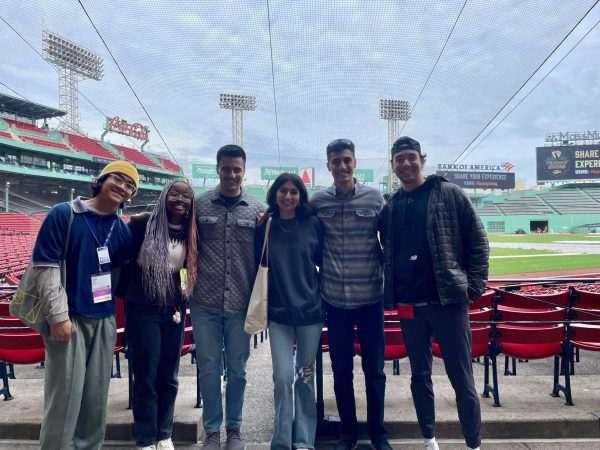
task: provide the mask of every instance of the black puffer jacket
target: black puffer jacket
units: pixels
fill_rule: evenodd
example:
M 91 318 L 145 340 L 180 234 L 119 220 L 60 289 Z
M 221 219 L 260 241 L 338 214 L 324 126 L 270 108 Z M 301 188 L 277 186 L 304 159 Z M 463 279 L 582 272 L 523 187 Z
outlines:
M 478 298 L 485 290 L 488 273 L 489 246 L 485 230 L 468 197 L 461 188 L 436 175 L 432 175 L 425 181 L 432 184 L 427 214 L 427 240 L 433 263 L 437 287 L 441 303 L 445 304 L 472 301 Z M 394 244 L 395 232 L 392 228 L 392 222 L 395 192 L 386 199 L 386 204 L 383 211 L 380 229 L 381 239 L 384 246 L 385 266 L 384 296 L 386 309 L 395 309 L 393 278 Z

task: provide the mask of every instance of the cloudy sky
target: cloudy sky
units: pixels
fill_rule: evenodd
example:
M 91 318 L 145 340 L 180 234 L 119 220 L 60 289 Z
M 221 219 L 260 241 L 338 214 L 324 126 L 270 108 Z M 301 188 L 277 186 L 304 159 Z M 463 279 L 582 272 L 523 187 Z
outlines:
M 379 118 L 379 99 L 408 99 L 414 109 L 402 132 L 421 141 L 430 165 L 453 162 L 480 141 L 475 138 L 596 2 L 589 0 L 407 0 L 335 1 L 231 0 L 213 1 L 81 0 L 85 8 L 179 163 L 213 162 L 216 149 L 231 141 L 231 113 L 219 107 L 219 93 L 231 93 L 256 96 L 257 110 L 244 114 L 244 146 L 248 153 L 249 179 L 257 179 L 260 165 L 315 167 L 319 185 L 331 181 L 324 165 L 326 143 L 342 136 L 355 141 L 359 167 L 373 169 L 378 180 L 387 172 L 387 123 Z M 103 80 L 79 82 L 80 92 L 92 102 L 80 97 L 81 128 L 92 137 L 100 137 L 105 116 L 119 116 L 133 122 L 151 124 L 77 0 L 4 0 L 0 15 L 0 92 L 58 107 L 58 79 L 56 71 L 27 44 L 41 52 L 43 30 L 53 31 L 104 57 Z M 505 120 L 462 161 L 479 165 L 512 162 L 518 179 L 535 184 L 535 147 L 543 145 L 546 132 L 599 130 L 600 30 L 596 27 Z M 593 9 L 498 117 L 503 118 L 600 19 L 600 6 Z M 160 153 L 168 151 L 153 127 L 149 150 Z M 132 146 L 134 142 L 118 135 L 109 135 L 112 142 Z

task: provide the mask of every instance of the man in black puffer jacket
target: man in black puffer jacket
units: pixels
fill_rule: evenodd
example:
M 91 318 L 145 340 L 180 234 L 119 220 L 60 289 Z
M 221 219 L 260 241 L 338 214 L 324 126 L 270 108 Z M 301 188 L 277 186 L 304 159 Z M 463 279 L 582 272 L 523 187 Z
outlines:
M 381 233 L 385 249 L 385 309 L 398 309 L 403 334 L 411 366 L 411 389 L 419 423 L 425 441 L 424 450 L 436 450 L 434 399 L 431 377 L 432 352 L 431 345 L 434 336 L 439 344 L 447 373 L 456 394 L 459 417 L 468 448 L 479 449 L 481 422 L 479 400 L 475 389 L 470 359 L 471 337 L 468 315 L 469 303 L 484 293 L 488 272 L 489 245 L 483 226 L 466 194 L 457 186 L 436 175 L 424 178 L 423 171 L 426 155 L 422 154 L 420 144 L 410 137 L 401 137 L 393 144 L 391 164 L 403 187 L 388 197 L 382 214 Z

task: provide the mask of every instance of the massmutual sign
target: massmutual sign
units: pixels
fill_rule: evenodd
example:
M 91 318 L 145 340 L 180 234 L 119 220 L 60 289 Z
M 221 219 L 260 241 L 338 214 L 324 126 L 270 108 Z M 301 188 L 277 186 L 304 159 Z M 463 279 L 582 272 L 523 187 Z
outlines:
M 557 145 L 564 144 L 570 144 L 577 141 L 600 141 L 600 131 L 594 130 L 589 130 L 582 132 L 559 132 L 547 133 L 545 141 L 548 143 L 556 143 Z

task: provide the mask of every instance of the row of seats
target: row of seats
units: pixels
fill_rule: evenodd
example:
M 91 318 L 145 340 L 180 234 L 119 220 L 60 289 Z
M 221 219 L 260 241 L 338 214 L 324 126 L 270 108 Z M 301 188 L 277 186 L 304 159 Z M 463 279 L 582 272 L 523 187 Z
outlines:
M 19 137 L 23 142 L 41 146 L 49 147 L 54 148 L 65 151 L 71 151 L 71 149 L 65 144 L 48 140 L 31 137 L 23 135 Z
M 90 155 L 113 160 L 118 158 L 116 156 L 105 148 L 101 146 L 98 142 L 92 139 L 87 137 L 69 133 L 61 132 L 61 135 L 67 139 L 73 148 L 82 153 L 85 153 Z
M 123 155 L 124 159 L 133 163 L 157 168 L 162 169 L 162 168 L 152 161 L 150 158 L 140 151 L 126 147 L 114 144 L 110 144 L 115 148 Z
M 500 407 L 496 358 L 501 354 L 515 358 L 533 359 L 551 357 L 555 358 L 552 395 L 558 397 L 560 392 L 564 393 L 567 404 L 572 404 L 570 381 L 573 364 L 573 347 L 600 352 L 600 283 L 589 285 L 579 285 L 545 288 L 510 290 L 499 288 L 486 291 L 483 296 L 472 304 L 469 311 L 472 335 L 472 358 L 485 357 L 484 397 L 494 396 L 494 405 Z M 8 316 L 7 303 L 0 303 L 0 317 L 4 317 L 0 324 L 0 361 L 27 364 L 43 361 L 43 356 L 39 352 L 43 347 L 32 331 L 24 328 Z M 407 357 L 397 312 L 385 311 L 385 360 L 397 360 Z M 127 351 L 124 339 L 124 310 L 122 301 L 118 300 L 116 305 L 117 333 L 116 355 Z M 186 316 L 185 337 L 181 355 L 194 351 L 193 334 L 188 312 Z M 327 327 L 323 329 L 320 352 L 329 351 Z M 3 374 L 6 399 L 10 397 L 5 366 Z M 433 341 L 433 352 L 435 357 L 443 357 L 439 345 Z M 322 398 L 322 380 L 317 376 L 317 398 Z M 562 365 L 566 385 L 558 384 Z M 356 353 L 361 354 L 360 344 L 357 340 L 355 347 Z M 199 389 L 197 406 L 202 404 Z M 24 333 L 17 339 L 13 338 L 15 333 Z M 492 380 L 490 384 L 490 366 L 492 370 Z M 35 358 L 28 358 L 33 353 L 37 353 Z
M 20 135 L 19 139 L 26 143 L 64 150 L 65 151 L 76 151 L 99 157 L 113 160 L 119 157 L 114 154 L 103 146 L 96 140 L 80 135 L 64 132 L 60 132 L 61 135 L 69 144 L 30 136 Z M 157 164 L 149 157 L 143 153 L 134 149 L 114 144 L 111 144 L 125 159 L 135 164 L 173 171 L 181 172 L 181 168 L 176 164 L 165 158 L 157 158 L 161 165 Z M 30 132 L 43 136 L 49 137 L 48 133 L 44 130 L 39 128 L 34 125 L 9 119 L 3 119 L 14 129 Z M 0 136 L 9 139 L 14 139 L 10 132 L 0 131 Z
M 580 184 L 577 185 L 565 186 L 541 192 L 535 195 L 527 195 L 517 198 L 512 198 L 497 202 L 491 203 L 487 202 L 482 204 L 477 210 L 478 214 L 483 216 L 508 215 L 530 215 L 535 214 L 539 215 L 564 214 L 594 214 L 600 205 L 600 187 L 596 186 L 588 186 Z
M 10 119 L 4 118 L 3 120 L 9 124 L 9 126 L 18 130 L 23 130 L 34 133 L 42 135 L 48 135 L 46 131 L 37 127 L 35 125 L 23 122 L 15 121 Z
M 4 232 L 21 233 L 37 235 L 45 214 L 43 214 L 36 216 L 30 216 L 25 214 L 13 213 L 0 213 L 0 233 Z

